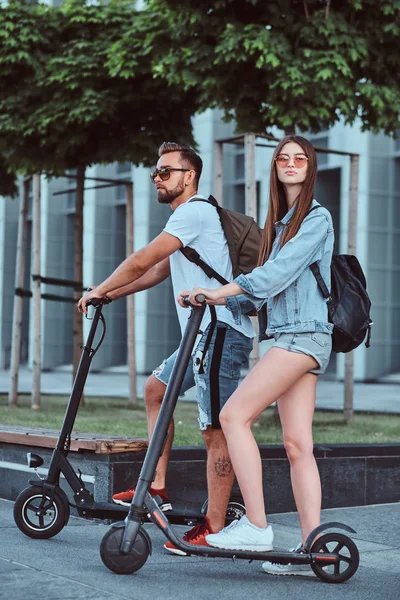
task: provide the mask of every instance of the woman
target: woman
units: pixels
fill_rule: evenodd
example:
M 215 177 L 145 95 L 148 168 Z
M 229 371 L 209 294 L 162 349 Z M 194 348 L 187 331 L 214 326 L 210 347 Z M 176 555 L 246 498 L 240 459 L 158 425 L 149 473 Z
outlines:
M 257 444 L 250 427 L 264 409 L 277 401 L 284 443 L 290 465 L 292 487 L 301 525 L 303 544 L 312 529 L 320 525 L 321 487 L 319 474 L 313 452 L 312 423 L 315 405 L 317 376 L 326 370 L 331 352 L 331 338 L 333 326 L 328 322 L 327 306 L 309 266 L 314 262 L 318 263 L 321 274 L 329 288 L 334 237 L 331 214 L 313 199 L 317 168 L 316 154 L 310 142 L 300 136 L 287 136 L 279 143 L 274 152 L 271 169 L 269 209 L 263 233 L 258 265 L 250 274 L 237 277 L 234 282 L 214 290 L 195 288 L 190 294 L 191 303 L 196 304 L 195 294 L 204 293 L 208 304 L 226 304 L 237 320 L 251 307 L 259 309 L 266 303 L 268 322 L 266 334 L 274 338 L 274 343 L 233 394 L 221 412 L 220 422 L 227 440 L 230 456 L 246 507 L 246 516 L 216 534 L 209 534 L 206 539 L 208 544 L 220 548 L 262 551 L 272 550 L 273 532 L 266 520 L 264 502 L 261 459 Z M 263 569 L 268 572 L 289 574 L 304 570 L 296 565 L 276 565 L 264 562 Z M 178 301 L 183 307 L 182 296 L 189 292 L 183 291 Z M 301 551 L 301 543 L 296 550 Z

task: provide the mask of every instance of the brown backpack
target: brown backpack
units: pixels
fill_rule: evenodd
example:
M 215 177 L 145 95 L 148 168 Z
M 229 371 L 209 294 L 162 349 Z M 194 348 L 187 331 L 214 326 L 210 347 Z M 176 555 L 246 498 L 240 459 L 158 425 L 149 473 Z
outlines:
M 253 218 L 221 207 L 213 196 L 209 196 L 208 200 L 196 197 L 188 202 L 200 201 L 209 203 L 216 208 L 224 232 L 227 240 L 232 267 L 233 277 L 235 278 L 240 274 L 246 274 L 253 270 L 257 265 L 258 257 L 260 249 L 262 231 Z M 230 283 L 205 262 L 201 258 L 197 251 L 187 246 L 180 249 L 186 258 L 200 267 L 206 274 L 210 278 L 214 278 L 224 285 Z

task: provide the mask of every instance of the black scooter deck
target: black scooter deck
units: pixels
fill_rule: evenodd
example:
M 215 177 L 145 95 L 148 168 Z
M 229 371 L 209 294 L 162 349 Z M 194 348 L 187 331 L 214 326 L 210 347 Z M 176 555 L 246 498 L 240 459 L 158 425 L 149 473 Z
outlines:
M 129 511 L 129 507 L 116 504 L 97 502 L 99 503 L 83 504 L 79 507 L 72 505 L 78 509 L 79 515 L 84 518 L 89 518 L 114 521 L 120 521 L 125 519 Z M 175 509 L 164 512 L 166 515 L 170 523 L 175 524 L 192 525 L 200 522 L 204 519 L 204 515 L 199 510 L 189 509 Z

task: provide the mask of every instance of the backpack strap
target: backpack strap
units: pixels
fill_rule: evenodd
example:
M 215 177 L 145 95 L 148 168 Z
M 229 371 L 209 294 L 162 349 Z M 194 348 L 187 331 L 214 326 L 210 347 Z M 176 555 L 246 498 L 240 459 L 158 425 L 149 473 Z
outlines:
M 315 262 L 310 265 L 310 268 L 317 282 L 319 288 L 324 298 L 328 302 L 332 300 L 332 298 L 327 287 L 323 278 L 320 272 L 319 266 L 318 266 L 317 262 Z
M 230 282 L 224 278 L 203 260 L 200 256 L 197 251 L 187 245 L 186 247 L 180 249 L 183 255 L 191 262 L 195 264 L 200 267 L 209 278 L 214 278 L 224 286 Z
M 229 284 L 229 281 L 224 278 L 202 259 L 196 250 L 195 250 L 189 246 L 180 249 L 183 255 L 191 262 L 195 264 L 200 267 L 203 271 L 210 279 L 213 278 L 223 285 Z M 218 210 L 219 205 L 217 201 L 212 195 L 208 199 L 195 197 L 188 202 L 192 202 L 197 201 L 201 202 L 205 202 L 212 205 Z
M 324 298 L 328 302 L 332 300 L 331 296 L 328 289 L 322 276 L 317 262 L 315 262 L 310 265 L 310 268 L 317 282 L 319 288 Z M 320 207 L 319 205 L 313 207 L 308 211 L 307 216 L 314 210 Z
M 311 208 L 310 209 L 307 214 L 307 216 L 313 211 L 316 209 L 320 208 L 321 204 L 320 206 L 319 204 Z

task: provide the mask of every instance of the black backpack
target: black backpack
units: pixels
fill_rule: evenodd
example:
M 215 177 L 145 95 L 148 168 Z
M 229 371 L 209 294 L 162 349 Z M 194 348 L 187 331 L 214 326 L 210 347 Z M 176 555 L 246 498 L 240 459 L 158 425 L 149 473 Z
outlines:
M 371 328 L 373 323 L 370 317 L 371 302 L 366 290 L 367 286 L 365 276 L 358 260 L 354 255 L 333 255 L 331 266 L 331 294 L 322 277 L 317 263 L 310 264 L 310 268 L 317 281 L 318 286 L 323 296 L 327 300 L 328 312 L 328 319 L 334 326 L 332 338 L 332 351 L 347 353 L 358 347 L 363 341 L 367 334 L 366 347 L 370 348 Z M 308 213 L 318 208 L 316 205 Z
M 329 291 L 321 275 L 317 263 L 312 263 L 310 267 L 317 281 L 320 290 L 323 296 L 327 300 L 328 312 L 328 319 L 334 326 L 332 338 L 332 351 L 347 353 L 358 347 L 363 341 L 367 334 L 366 347 L 370 348 L 371 328 L 373 324 L 370 315 L 371 302 L 366 289 L 366 280 L 360 264 L 356 257 L 352 255 L 336 255 L 332 257 L 331 270 L 331 294 Z
M 252 271 L 257 265 L 258 257 L 260 249 L 262 231 L 253 218 L 221 207 L 212 195 L 208 199 L 195 197 L 188 202 L 200 201 L 210 204 L 216 208 L 224 232 L 227 240 L 232 267 L 233 277 L 235 278 L 240 274 L 246 274 Z M 223 285 L 230 283 L 211 267 L 203 261 L 197 251 L 187 246 L 180 249 L 186 258 L 201 268 L 209 278 L 214 278 Z
M 370 347 L 372 321 L 370 315 L 371 302 L 366 289 L 366 279 L 358 259 L 352 255 L 333 255 L 331 266 L 331 294 L 329 291 L 321 275 L 317 261 L 309 266 L 317 281 L 318 286 L 323 296 L 327 300 L 328 314 L 328 321 L 334 325 L 332 337 L 332 351 L 337 352 L 347 353 L 360 346 L 367 334 L 366 347 Z M 260 342 L 272 337 L 265 334 L 267 323 L 266 311 L 262 309 L 259 313 Z M 308 213 L 320 207 L 315 206 Z

